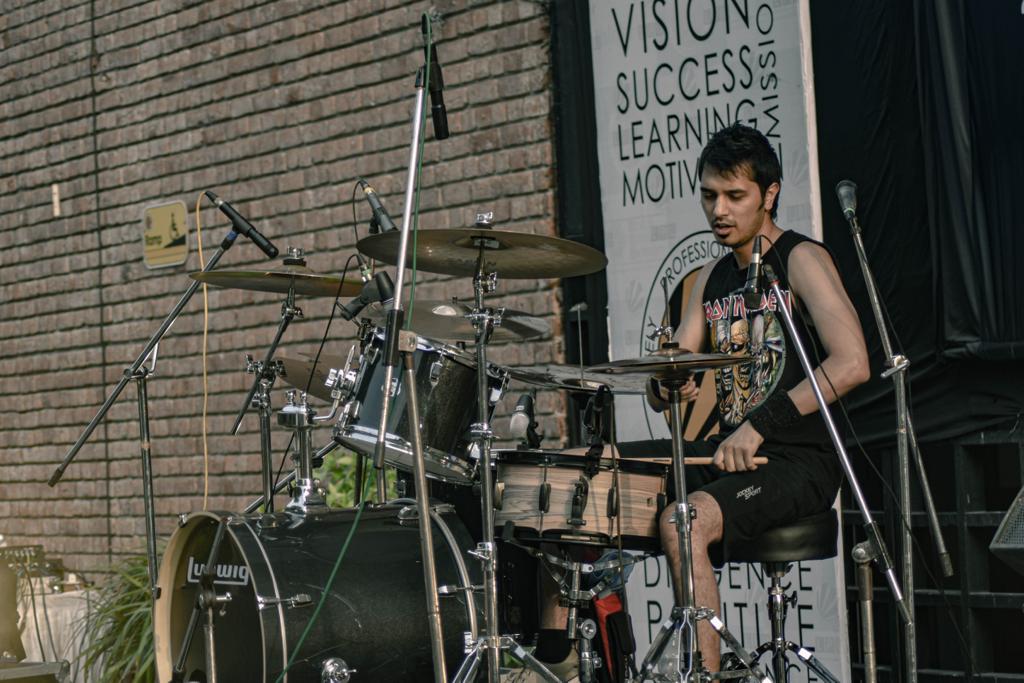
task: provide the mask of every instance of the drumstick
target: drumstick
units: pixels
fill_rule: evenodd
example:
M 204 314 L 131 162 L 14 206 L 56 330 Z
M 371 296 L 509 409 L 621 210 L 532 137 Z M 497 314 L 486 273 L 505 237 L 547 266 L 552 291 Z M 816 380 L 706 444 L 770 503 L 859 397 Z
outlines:
M 684 458 L 684 465 L 692 465 L 696 466 L 709 465 L 713 464 L 713 456 L 690 456 Z M 672 461 L 671 458 L 655 457 L 656 458 L 646 457 L 622 457 L 619 461 L 642 461 L 665 465 L 670 465 Z M 769 459 L 764 456 L 754 456 L 753 460 L 755 465 L 763 465 L 768 463 Z
M 671 463 L 671 458 L 663 457 L 647 457 L 643 456 L 627 457 L 620 456 L 620 460 L 637 461 L 644 461 L 667 465 Z M 689 456 L 684 458 L 684 465 L 709 465 L 713 464 L 713 456 Z M 585 455 L 588 449 L 581 447 L 577 447 L 560 451 L 564 454 L 569 455 Z M 764 456 L 754 456 L 753 461 L 755 465 L 763 465 L 768 463 L 769 459 Z M 608 457 L 607 452 L 603 457 Z

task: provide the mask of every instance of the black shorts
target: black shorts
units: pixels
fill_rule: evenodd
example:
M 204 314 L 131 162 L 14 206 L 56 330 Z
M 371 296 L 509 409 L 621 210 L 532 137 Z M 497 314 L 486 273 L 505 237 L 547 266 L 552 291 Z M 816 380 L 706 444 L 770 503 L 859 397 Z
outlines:
M 709 550 L 716 567 L 729 560 L 729 549 L 732 541 L 753 539 L 768 530 L 829 509 L 833 504 L 842 480 L 842 471 L 835 453 L 806 449 L 789 449 L 785 455 L 769 456 L 769 462 L 752 471 L 728 473 L 712 465 L 686 467 L 687 492 L 703 491 L 713 497 L 723 513 L 723 539 Z M 670 442 L 662 441 L 631 442 L 618 444 L 624 458 L 641 455 L 663 457 L 671 455 Z M 713 456 L 718 444 L 713 441 L 685 442 L 684 456 Z M 670 475 L 668 486 L 668 500 L 675 501 L 674 475 Z

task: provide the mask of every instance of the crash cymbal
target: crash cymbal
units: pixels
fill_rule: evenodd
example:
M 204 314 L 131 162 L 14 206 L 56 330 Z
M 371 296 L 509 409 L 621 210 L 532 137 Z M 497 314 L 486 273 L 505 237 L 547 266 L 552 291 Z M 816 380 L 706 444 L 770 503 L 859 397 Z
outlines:
M 472 311 L 472 307 L 457 301 L 441 301 L 415 300 L 411 312 L 406 308 L 406 318 L 412 331 L 425 338 L 449 341 L 464 341 L 473 342 L 476 338 L 476 330 L 468 316 Z M 550 333 L 550 325 L 542 319 L 520 311 L 505 308 L 501 318 L 501 324 L 493 328 L 489 341 L 498 342 L 517 341 L 540 338 Z M 367 308 L 367 317 L 384 327 L 388 310 L 377 302 Z
M 285 371 L 280 377 L 290 386 L 326 401 L 332 401 L 331 391 L 325 384 L 332 369 L 339 370 L 345 369 L 347 362 L 345 357 L 327 354 L 322 354 L 314 367 L 313 359 L 308 357 L 296 358 L 284 356 L 278 356 L 275 360 L 282 361 Z
M 602 386 L 607 386 L 615 395 L 645 394 L 646 377 L 630 374 L 612 375 L 605 373 L 596 373 L 585 370 L 581 373 L 580 368 L 566 365 L 546 364 L 545 365 L 521 366 L 507 368 L 511 379 L 532 385 L 552 389 L 561 389 L 577 392 L 595 393 Z
M 306 266 L 286 264 L 265 270 L 215 270 L 207 272 L 194 272 L 189 275 L 192 279 L 218 287 L 278 293 L 286 293 L 292 288 L 297 295 L 334 297 L 339 295 L 344 296 L 353 296 L 359 294 L 363 283 L 358 276 L 348 276 L 343 283 L 340 278 L 317 274 Z
M 592 373 L 623 374 L 631 374 L 663 380 L 684 379 L 694 373 L 739 364 L 750 360 L 750 356 L 736 356 L 724 354 L 693 353 L 677 347 L 663 347 L 649 355 L 615 361 L 586 368 Z
M 484 250 L 484 273 L 496 272 L 500 278 L 557 278 L 579 276 L 599 271 L 607 265 L 607 258 L 597 250 L 577 242 L 556 237 L 492 229 L 432 229 L 419 231 L 416 238 L 417 247 L 416 262 L 418 270 L 449 275 L 471 277 L 477 274 L 477 262 L 481 245 Z M 363 238 L 356 245 L 361 253 L 388 264 L 397 265 L 401 233 L 397 230 Z M 410 237 L 407 249 L 408 264 L 412 262 L 413 241 Z

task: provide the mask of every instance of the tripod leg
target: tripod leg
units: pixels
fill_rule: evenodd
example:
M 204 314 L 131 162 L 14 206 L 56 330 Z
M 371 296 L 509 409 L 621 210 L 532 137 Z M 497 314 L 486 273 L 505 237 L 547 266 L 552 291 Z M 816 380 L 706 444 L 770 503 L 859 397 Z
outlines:
M 826 683 L 839 683 L 838 679 L 816 658 L 812 652 L 803 647 L 791 642 L 787 642 L 787 648 L 793 652 Z
M 479 669 L 481 655 L 483 651 L 482 646 L 482 641 L 477 641 L 472 651 L 467 655 L 454 675 L 451 683 L 470 683 L 474 680 Z
M 736 656 L 750 671 L 755 680 L 767 682 L 769 680 L 757 663 L 757 659 L 747 652 L 739 641 L 727 628 L 725 624 L 719 617 L 709 610 L 701 611 L 700 617 L 707 619 L 710 624 Z
M 518 642 L 509 639 L 508 645 L 510 652 L 528 668 L 536 673 L 541 679 L 550 683 L 562 683 L 560 679 L 550 671 L 537 659 L 530 653 L 525 650 Z

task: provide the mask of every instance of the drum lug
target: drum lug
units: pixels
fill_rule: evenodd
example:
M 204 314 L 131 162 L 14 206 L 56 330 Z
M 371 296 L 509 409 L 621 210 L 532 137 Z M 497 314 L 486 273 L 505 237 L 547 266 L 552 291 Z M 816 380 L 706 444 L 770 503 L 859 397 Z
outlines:
M 495 483 L 494 487 L 493 508 L 501 511 L 503 502 L 503 496 L 505 489 L 505 483 L 501 481 Z
M 584 476 L 580 476 L 575 485 L 575 489 L 572 497 L 571 512 L 571 516 L 567 521 L 568 524 L 575 527 L 581 527 L 586 525 L 583 515 L 587 502 L 589 490 L 589 484 L 587 480 Z
M 538 507 L 540 512 L 547 513 L 550 511 L 550 502 L 551 484 L 548 482 L 544 482 L 540 485 L 539 494 Z
M 618 515 L 619 507 L 619 496 L 617 487 L 614 486 L 609 489 L 607 498 L 606 513 L 608 518 L 613 518 Z
M 443 362 L 440 360 L 435 360 L 431 365 L 429 371 L 429 381 L 432 388 L 436 386 L 440 379 L 444 366 Z
M 278 605 L 285 605 L 289 607 L 296 607 L 308 605 L 312 603 L 312 599 L 310 595 L 305 593 L 301 593 L 287 598 L 269 598 L 261 596 L 256 596 L 256 601 L 259 610 Z
M 187 524 L 189 517 L 188 513 L 180 513 L 177 518 L 177 521 L 179 528 L 183 527 Z
M 321 683 L 348 683 L 351 679 L 351 674 L 357 673 L 357 669 L 350 669 L 345 661 L 340 658 L 332 657 L 325 660 L 322 665 L 321 674 Z

